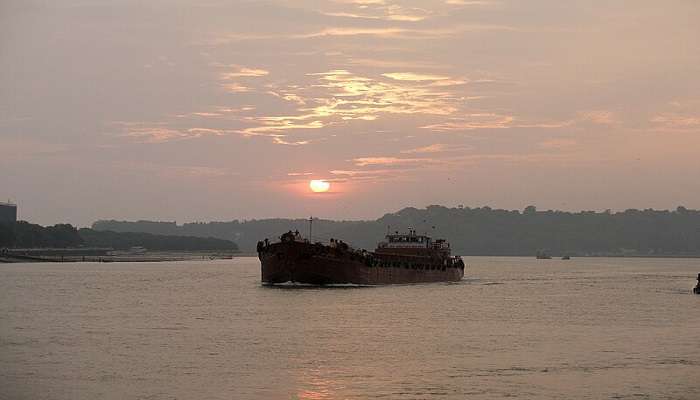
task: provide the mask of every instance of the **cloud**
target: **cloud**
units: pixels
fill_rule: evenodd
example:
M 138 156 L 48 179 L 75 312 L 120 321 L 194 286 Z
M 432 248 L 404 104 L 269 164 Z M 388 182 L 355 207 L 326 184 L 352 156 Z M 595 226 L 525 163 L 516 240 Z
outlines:
M 295 112 L 284 115 L 263 115 L 246 117 L 242 121 L 254 125 L 238 131 L 246 136 L 260 135 L 278 138 L 287 137 L 291 131 L 300 130 L 318 129 L 333 125 L 344 124 L 354 121 L 373 121 L 384 115 L 425 115 L 442 116 L 449 115 L 457 111 L 463 98 L 446 87 L 432 87 L 425 77 L 435 78 L 435 75 L 404 74 L 399 77 L 408 79 L 400 80 L 384 77 L 380 79 L 356 74 L 346 70 L 333 70 L 325 72 L 307 74 L 313 81 L 304 85 L 291 84 L 285 87 L 279 87 L 266 93 L 299 105 Z M 451 80 L 451 77 L 440 75 L 440 79 Z M 278 139 L 275 143 L 282 144 L 288 140 Z M 290 143 L 306 143 L 306 141 L 295 141 Z
M 402 154 L 406 154 L 427 153 L 436 153 L 445 151 L 447 149 L 447 145 L 438 143 L 426 146 L 407 150 L 400 151 Z
M 244 77 L 261 77 L 269 75 L 269 71 L 259 68 L 250 68 L 237 65 L 232 65 L 228 67 L 233 68 L 233 71 L 223 72 L 219 75 L 221 80 L 231 80 L 235 78 Z
M 234 93 L 243 93 L 250 92 L 251 88 L 242 85 L 234 82 L 235 83 L 227 83 L 221 84 L 221 87 L 224 88 L 227 92 Z
M 475 0 L 446 0 L 445 3 L 449 5 L 453 5 L 474 6 L 487 6 L 499 4 L 499 2 L 482 0 L 483 1 Z
M 261 68 L 250 68 L 234 64 L 230 65 L 225 65 L 218 63 L 213 63 L 212 66 L 229 69 L 231 70 L 220 73 L 219 76 L 220 86 L 228 92 L 233 93 L 245 93 L 253 90 L 249 87 L 237 81 L 238 79 L 257 78 L 269 75 L 269 71 Z
M 359 158 L 355 158 L 352 160 L 355 165 L 361 167 L 367 166 L 382 165 L 398 165 L 418 163 L 426 162 L 430 162 L 430 159 L 420 158 L 407 158 L 385 157 L 361 157 Z
M 368 0 L 370 1 L 336 1 L 336 3 L 351 5 L 351 10 L 344 6 L 341 11 L 326 12 L 322 12 L 323 15 L 345 18 L 360 19 L 381 20 L 403 22 L 417 22 L 422 21 L 430 16 L 432 12 L 423 8 L 413 7 L 407 7 L 396 2 L 376 1 Z
M 415 167 L 405 168 L 397 167 L 389 169 L 379 169 L 361 170 L 357 169 L 343 170 L 333 170 L 329 171 L 331 174 L 340 177 L 335 179 L 328 179 L 332 182 L 345 181 L 372 183 L 387 181 L 394 181 L 405 178 L 408 174 L 408 172 L 415 169 Z
M 301 34 L 293 35 L 289 38 L 296 38 L 300 39 L 324 37 L 339 36 L 354 36 L 365 35 L 383 37 L 397 37 L 401 34 L 412 32 L 408 29 L 395 27 L 377 28 L 344 27 L 343 27 L 330 27 L 318 31 Z
M 551 129 L 564 127 L 573 125 L 575 120 L 533 122 L 521 121 L 510 115 L 505 115 L 493 113 L 473 113 L 461 118 L 454 118 L 446 122 L 422 126 L 421 129 L 428 129 L 434 131 L 466 131 L 482 129 L 502 129 L 525 128 L 532 128 Z
M 324 12 L 323 14 L 328 16 L 349 18 L 360 19 L 381 20 L 396 21 L 403 21 L 416 22 L 421 21 L 427 18 L 427 16 L 421 15 L 401 14 L 397 13 L 393 14 L 379 16 L 346 12 Z
M 421 74 L 409 72 L 396 72 L 392 73 L 385 73 L 381 75 L 395 80 L 404 81 L 433 81 L 450 80 L 450 78 L 446 76 Z
M 125 135 L 125 136 L 136 139 L 138 142 L 145 143 L 159 143 L 188 138 L 186 134 L 174 129 L 159 127 L 151 127 L 149 128 L 134 128 L 129 130 Z
M 660 128 L 667 129 L 673 131 L 682 131 L 691 130 L 696 131 L 700 130 L 700 116 L 680 114 L 676 113 L 663 113 L 651 118 L 650 122 Z
M 441 91 L 433 89 L 412 81 L 396 83 L 392 81 L 382 81 L 363 76 L 359 76 L 345 70 L 335 70 L 324 73 L 318 74 L 320 82 L 317 86 L 327 89 L 331 97 L 325 99 L 327 112 L 353 118 L 361 116 L 384 114 L 422 114 L 445 115 L 455 112 L 458 97 L 448 91 Z
M 578 121 L 587 121 L 595 124 L 606 125 L 611 125 L 619 122 L 613 112 L 605 110 L 595 110 L 591 111 L 578 112 Z
M 200 138 L 206 136 L 221 136 L 231 133 L 231 131 L 216 129 L 196 127 L 187 129 L 175 129 L 160 125 L 150 126 L 136 126 L 139 124 L 128 124 L 125 128 L 126 132 L 122 136 L 135 139 L 138 143 L 148 143 L 153 144 Z
M 438 80 L 431 83 L 430 84 L 429 86 L 439 87 L 442 86 L 455 86 L 464 85 L 470 82 L 466 81 L 468 80 L 456 79 L 441 79 L 443 80 Z M 465 98 L 467 99 L 474 99 L 481 98 L 481 96 L 472 96 L 470 97 Z
M 363 170 L 331 170 L 330 173 L 334 175 L 338 175 L 351 176 L 361 175 L 369 173 L 369 171 Z
M 248 106 L 236 107 L 238 108 L 224 107 L 218 107 L 216 108 L 217 112 L 222 113 L 229 114 L 233 113 L 233 114 L 245 112 L 248 112 L 256 110 L 256 106 L 246 105 Z
M 474 113 L 476 114 L 471 114 L 464 118 L 454 119 L 444 122 L 421 127 L 421 128 L 436 131 L 457 131 L 483 129 L 504 129 L 511 128 L 512 124 L 515 119 L 513 116 L 505 115 L 501 115 L 493 113 Z
M 307 140 L 301 141 L 287 141 L 285 140 L 281 137 L 278 136 L 273 138 L 273 143 L 276 144 L 292 146 L 298 146 L 305 145 L 310 143 L 311 142 Z
M 245 136 L 268 136 L 278 139 L 273 143 L 280 144 L 291 144 L 281 139 L 287 135 L 282 133 L 289 130 L 308 129 L 319 129 L 324 127 L 323 121 L 316 120 L 307 123 L 297 122 L 301 118 L 291 117 L 272 117 L 250 118 L 249 120 L 264 124 L 262 126 L 250 127 L 237 131 Z M 305 144 L 309 142 L 295 142 L 298 144 Z
M 386 0 L 333 0 L 337 3 L 342 3 L 359 5 L 363 6 L 370 5 L 382 5 L 386 4 Z
M 514 27 L 505 25 L 485 24 L 463 24 L 449 27 L 433 28 L 412 28 L 394 27 L 372 28 L 336 27 L 328 27 L 318 31 L 301 34 L 292 35 L 288 38 L 304 39 L 328 36 L 352 36 L 365 35 L 381 37 L 393 38 L 412 39 L 450 37 L 470 32 L 501 31 L 519 31 Z
M 218 129 L 204 128 L 189 128 L 186 132 L 192 135 L 195 135 L 195 137 L 200 137 L 208 135 L 220 136 L 224 135 L 227 131 L 222 130 Z
M 350 169 L 336 169 L 329 171 L 333 175 L 337 175 L 349 180 L 376 181 L 383 180 L 412 179 L 421 174 L 429 173 L 453 171 L 457 168 L 463 168 L 487 162 L 493 162 L 515 164 L 572 162 L 572 153 L 553 152 L 552 151 L 521 154 L 516 153 L 474 154 L 467 154 L 449 155 L 438 158 L 404 158 L 391 156 L 371 157 L 360 157 L 350 160 L 356 168 Z M 430 148 L 427 152 L 431 152 Z
M 434 69 L 445 68 L 445 65 L 434 62 L 409 60 L 386 59 L 359 57 L 349 57 L 344 62 L 349 65 L 379 68 L 388 68 L 392 69 L 397 68 L 413 68 Z
M 300 96 L 296 94 L 289 92 L 284 92 L 268 91 L 267 93 L 283 100 L 293 102 L 300 105 L 306 105 L 306 100 Z
M 179 118 L 190 117 L 194 116 L 195 117 L 205 117 L 203 118 L 210 117 L 220 117 L 224 115 L 222 113 L 208 112 L 191 112 L 193 113 L 183 114 L 178 114 L 177 117 Z
M 218 34 L 206 40 L 201 44 L 215 46 L 244 41 L 269 40 L 298 40 L 342 37 L 369 36 L 381 38 L 402 39 L 433 39 L 455 37 L 466 33 L 491 32 L 517 32 L 521 30 L 514 26 L 494 24 L 463 24 L 451 26 L 430 28 L 411 28 L 399 26 L 377 27 L 328 26 L 300 33 L 255 34 L 240 32 L 234 32 L 223 34 Z

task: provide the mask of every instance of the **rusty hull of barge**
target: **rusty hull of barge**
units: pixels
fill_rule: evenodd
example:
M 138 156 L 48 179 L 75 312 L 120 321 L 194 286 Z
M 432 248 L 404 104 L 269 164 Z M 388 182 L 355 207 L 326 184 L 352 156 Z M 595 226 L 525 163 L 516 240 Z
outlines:
M 346 284 L 367 286 L 378 285 L 460 281 L 464 274 L 464 264 L 460 262 L 461 266 L 440 258 L 422 256 L 374 253 L 368 252 L 364 254 L 306 242 L 290 241 L 269 244 L 258 253 L 261 264 L 261 280 L 263 285 L 285 284 L 336 285 Z

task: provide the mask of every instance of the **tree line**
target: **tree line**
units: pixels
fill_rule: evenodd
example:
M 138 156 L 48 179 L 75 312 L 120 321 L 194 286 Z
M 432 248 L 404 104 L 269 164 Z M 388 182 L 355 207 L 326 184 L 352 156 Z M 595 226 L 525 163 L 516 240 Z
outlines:
M 87 228 L 78 229 L 69 224 L 59 224 L 51 226 L 43 226 L 22 221 L 12 223 L 0 223 L 0 248 L 69 248 L 88 247 L 111 248 L 117 250 L 126 250 L 132 247 L 143 247 L 149 250 L 162 251 L 203 251 L 207 250 L 230 251 L 238 251 L 238 246 L 232 241 L 218 238 L 175 235 L 161 235 L 139 232 L 124 232 L 100 231 Z
M 410 207 L 372 221 L 338 221 L 313 219 L 313 240 L 327 241 L 331 238 L 338 238 L 358 248 L 373 249 L 388 231 L 406 231 L 409 227 L 433 237 L 445 238 L 450 241 L 455 254 L 468 255 L 533 255 L 539 250 L 555 255 L 700 256 L 700 211 L 678 207 L 675 211 L 646 209 L 642 210 L 631 209 L 621 212 L 567 211 L 539 211 L 532 205 L 521 211 L 497 209 L 487 207 L 473 208 L 465 207 L 451 208 L 435 205 L 422 209 Z M 288 230 L 298 230 L 308 237 L 309 221 L 305 219 L 261 219 L 240 221 L 178 224 L 171 222 L 135 221 L 98 221 L 93 224 L 93 230 L 109 230 L 117 232 L 140 232 L 171 235 L 208 236 L 235 241 L 243 251 L 255 251 L 255 243 L 265 238 L 275 239 Z

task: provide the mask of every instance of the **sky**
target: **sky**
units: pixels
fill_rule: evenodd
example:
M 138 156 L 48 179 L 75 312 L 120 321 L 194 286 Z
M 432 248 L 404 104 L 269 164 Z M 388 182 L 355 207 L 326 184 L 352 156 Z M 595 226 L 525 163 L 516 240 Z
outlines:
M 313 216 L 332 219 L 373 219 L 408 206 L 440 205 L 520 209 L 532 204 L 540 209 L 593 210 L 640 208 L 700 208 L 700 16 L 700 2 L 693 0 L 658 1 L 634 0 L 451 0 L 419 1 L 377 0 L 164 1 L 72 0 L 53 1 L 5 0 L 0 2 L 0 199 L 18 202 L 20 218 L 42 224 L 68 222 L 84 227 L 97 219 L 191 221 Z M 330 182 L 328 193 L 313 193 L 308 185 L 313 178 Z

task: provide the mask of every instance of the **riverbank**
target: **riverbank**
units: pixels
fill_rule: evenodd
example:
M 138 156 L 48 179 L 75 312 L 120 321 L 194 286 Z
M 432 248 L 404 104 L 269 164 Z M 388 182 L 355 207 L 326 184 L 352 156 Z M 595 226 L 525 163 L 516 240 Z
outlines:
M 149 252 L 137 254 L 128 254 L 113 252 L 107 252 L 103 254 L 81 254 L 50 252 L 29 252 L 21 253 L 14 252 L 10 253 L 5 253 L 0 255 L 0 263 L 51 263 L 74 262 L 100 262 L 104 263 L 121 262 L 170 262 L 177 261 L 231 259 L 235 256 L 242 256 L 236 253 L 206 252 Z

